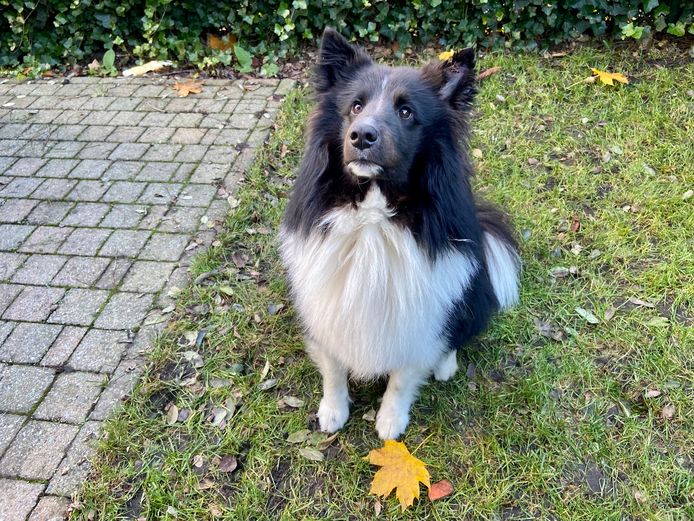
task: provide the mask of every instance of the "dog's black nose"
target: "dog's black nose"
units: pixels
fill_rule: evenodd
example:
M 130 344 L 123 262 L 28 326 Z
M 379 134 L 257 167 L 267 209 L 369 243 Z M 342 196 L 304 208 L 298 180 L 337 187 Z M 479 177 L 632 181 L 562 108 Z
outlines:
M 378 138 L 378 131 L 372 126 L 368 124 L 362 124 L 353 128 L 350 133 L 350 141 L 353 146 L 360 150 L 364 150 L 369 148 L 377 142 Z

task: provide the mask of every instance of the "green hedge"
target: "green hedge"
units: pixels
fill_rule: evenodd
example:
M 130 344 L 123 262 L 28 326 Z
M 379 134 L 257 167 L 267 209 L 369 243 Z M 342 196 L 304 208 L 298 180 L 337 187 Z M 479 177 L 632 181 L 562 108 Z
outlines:
M 534 48 L 567 41 L 583 34 L 599 37 L 645 38 L 654 33 L 668 33 L 678 36 L 694 32 L 693 18 L 694 2 L 687 0 L 663 2 L 656 0 L 570 0 L 554 3 L 543 0 L 471 0 L 465 1 L 423 0 L 401 1 L 369 0 L 222 0 L 173 1 L 169 0 L 122 1 L 106 0 L 0 0 L 0 67 L 15 67 L 23 65 L 84 63 L 112 48 L 128 59 L 171 59 L 181 62 L 214 64 L 220 62 L 227 64 L 237 61 L 231 53 L 211 50 L 206 47 L 204 38 L 207 33 L 232 34 L 239 39 L 240 46 L 267 60 L 290 55 L 306 42 L 314 42 L 326 25 L 336 26 L 342 33 L 357 40 L 398 41 L 402 47 L 435 42 L 451 48 L 474 43 L 486 47 Z

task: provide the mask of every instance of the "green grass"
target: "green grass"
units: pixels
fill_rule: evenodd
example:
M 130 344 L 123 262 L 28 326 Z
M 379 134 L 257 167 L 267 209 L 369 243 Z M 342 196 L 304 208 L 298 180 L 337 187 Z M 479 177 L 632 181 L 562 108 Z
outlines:
M 667 46 L 635 57 L 630 50 L 578 49 L 565 58 L 547 59 L 534 55 L 492 55 L 482 59 L 481 68 L 500 66 L 502 71 L 482 83 L 473 123 L 472 147 L 481 150 L 476 185 L 482 194 L 509 209 L 522 236 L 522 304 L 504 316 L 459 360 L 462 369 L 452 382 L 427 385 L 414 408 L 404 443 L 428 464 L 433 480 L 450 479 L 456 490 L 451 497 L 432 503 L 425 497 L 403 514 L 394 498 L 380 501 L 382 519 L 694 519 L 694 198 L 683 200 L 685 192 L 694 187 L 694 100 L 688 91 L 694 84 L 694 67 L 685 54 Z M 374 470 L 361 458 L 381 444 L 364 414 L 376 406 L 383 384 L 355 386 L 353 415 L 320 462 L 306 461 L 286 438 L 289 433 L 314 427 L 320 389 L 319 375 L 306 358 L 278 263 L 274 237 L 302 148 L 302 131 L 310 106 L 306 91 L 295 90 L 284 103 L 275 133 L 237 195 L 241 202 L 229 217 L 219 245 L 197 259 L 193 275 L 217 271 L 179 296 L 175 320 L 157 343 L 145 377 L 120 414 L 108 423 L 91 478 L 80 496 L 74 519 L 293 519 L 374 520 L 377 500 L 367 494 Z M 597 84 L 568 86 L 590 74 L 589 66 L 628 73 L 632 84 L 614 89 Z M 209 423 L 211 411 L 231 399 L 237 407 L 224 429 Z M 186 421 L 167 426 L 165 408 L 170 402 L 190 413 Z M 216 458 L 235 455 L 242 464 L 234 473 L 221 472 Z M 257 388 L 266 362 L 276 387 L 264 391 Z M 278 400 L 289 394 L 305 401 L 298 409 L 278 407 Z M 197 349 L 205 364 L 195 369 L 182 354 Z M 548 272 L 554 267 L 574 267 L 575 274 L 553 279 Z M 600 323 L 590 324 L 574 310 L 579 306 L 594 313 Z M 185 345 L 203 328 L 208 331 L 200 347 Z M 539 323 L 552 330 L 559 340 L 540 335 Z M 632 296 L 655 304 L 653 308 L 630 304 Z M 238 251 L 249 255 L 245 266 L 237 269 Z M 268 314 L 268 304 L 285 304 L 278 314 Z M 611 321 L 602 319 L 611 306 L 617 309 Z M 660 396 L 644 397 L 648 390 L 660 390 Z

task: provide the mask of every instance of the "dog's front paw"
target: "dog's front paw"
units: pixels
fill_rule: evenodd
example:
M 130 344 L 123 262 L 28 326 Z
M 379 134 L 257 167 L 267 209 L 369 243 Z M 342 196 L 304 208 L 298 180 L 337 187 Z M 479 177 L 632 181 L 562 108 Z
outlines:
M 319 409 L 317 414 L 319 421 L 321 431 L 331 433 L 337 431 L 343 427 L 349 416 L 349 403 L 347 399 L 342 403 L 334 401 L 329 401 L 323 398 L 320 403 Z
M 384 440 L 392 439 L 396 439 L 403 434 L 409 422 L 409 415 L 408 411 L 400 411 L 395 408 L 387 408 L 381 407 L 376 418 L 376 427 L 379 437 Z
M 454 376 L 458 368 L 456 356 L 456 351 L 451 351 L 443 356 L 434 370 L 434 379 L 438 381 L 447 381 Z

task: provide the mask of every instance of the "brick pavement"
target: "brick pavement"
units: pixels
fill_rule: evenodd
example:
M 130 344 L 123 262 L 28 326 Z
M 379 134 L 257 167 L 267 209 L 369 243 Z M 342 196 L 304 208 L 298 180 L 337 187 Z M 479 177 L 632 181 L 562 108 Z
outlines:
M 214 232 L 228 210 L 227 197 L 252 161 L 256 148 L 266 139 L 281 99 L 292 87 L 291 80 L 236 82 L 208 79 L 201 94 L 179 99 L 167 80 L 74 78 L 66 82 L 62 80 L 18 83 L 6 80 L 0 83 L 0 521 L 60 519 L 88 470 L 90 453 L 105 418 L 128 395 L 139 376 L 151 339 L 166 324 L 165 308 L 171 304 L 172 289 L 185 283 L 190 259 L 213 240 Z

